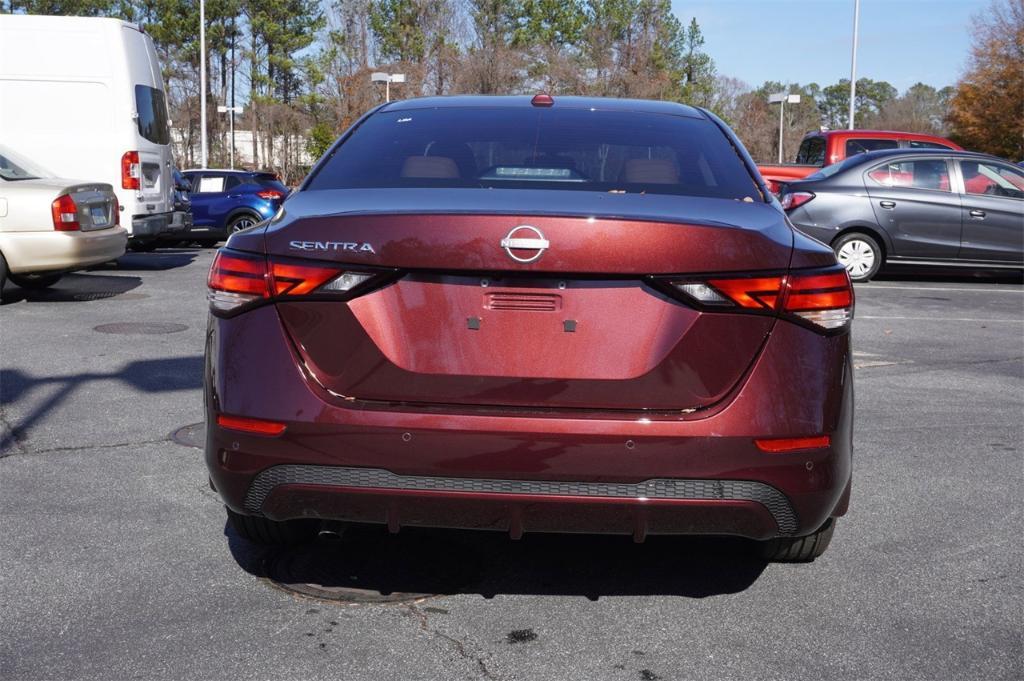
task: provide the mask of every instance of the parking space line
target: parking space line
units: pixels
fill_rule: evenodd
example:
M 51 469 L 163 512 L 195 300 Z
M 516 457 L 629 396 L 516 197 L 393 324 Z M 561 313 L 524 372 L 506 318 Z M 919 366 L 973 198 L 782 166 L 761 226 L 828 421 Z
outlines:
M 898 320 L 921 321 L 963 322 L 1003 323 L 1014 323 L 1019 324 L 1024 323 L 1024 318 L 1018 319 L 996 319 L 972 318 L 923 317 L 895 316 L 883 316 L 857 315 L 856 319 L 875 320 Z

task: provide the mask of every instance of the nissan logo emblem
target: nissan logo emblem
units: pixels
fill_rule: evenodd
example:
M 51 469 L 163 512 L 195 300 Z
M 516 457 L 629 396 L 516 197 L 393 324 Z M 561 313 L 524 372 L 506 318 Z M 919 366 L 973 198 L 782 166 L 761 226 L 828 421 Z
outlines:
M 510 258 L 520 263 L 531 263 L 539 259 L 545 251 L 551 244 L 537 228 L 527 225 L 521 225 L 514 228 L 501 240 L 500 244 Z M 531 255 L 524 257 L 518 255 L 513 251 L 536 251 Z

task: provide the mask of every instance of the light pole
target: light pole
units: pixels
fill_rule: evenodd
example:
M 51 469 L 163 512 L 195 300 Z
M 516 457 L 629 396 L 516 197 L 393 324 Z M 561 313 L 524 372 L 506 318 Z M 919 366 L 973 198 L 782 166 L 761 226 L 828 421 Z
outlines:
M 849 116 L 848 129 L 852 130 L 855 126 L 855 107 L 856 85 L 856 69 L 857 51 L 859 27 L 859 14 L 860 0 L 854 0 L 855 7 L 854 12 L 853 38 L 852 45 L 851 69 L 849 111 Z
M 406 83 L 406 76 L 402 73 L 391 74 L 382 72 L 373 72 L 371 75 L 371 82 L 376 83 L 380 83 L 382 82 L 386 84 L 386 102 L 390 102 L 390 83 Z
M 200 124 L 201 162 L 201 168 L 207 168 L 207 123 L 206 100 L 206 55 L 205 32 L 205 0 L 200 0 L 200 96 L 201 120 Z
M 769 104 L 780 103 L 778 158 L 779 165 L 783 162 L 783 137 L 784 115 L 784 107 L 786 103 L 795 104 L 800 103 L 802 97 L 797 94 L 779 93 L 769 95 L 768 100 Z
M 230 169 L 234 170 L 235 141 L 234 126 L 234 120 L 235 114 L 242 114 L 244 111 L 244 107 L 238 106 L 224 106 L 220 105 L 217 107 L 218 113 L 227 113 L 229 117 L 230 139 Z

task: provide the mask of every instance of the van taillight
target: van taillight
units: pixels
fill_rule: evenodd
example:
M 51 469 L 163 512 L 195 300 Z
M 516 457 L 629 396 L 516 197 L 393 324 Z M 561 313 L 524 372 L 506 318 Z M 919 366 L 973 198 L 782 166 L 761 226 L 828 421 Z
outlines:
M 208 279 L 208 296 L 211 312 L 228 313 L 264 299 L 317 294 L 348 298 L 350 293 L 365 290 L 364 285 L 372 279 L 383 281 L 391 275 L 387 272 L 377 273 L 344 270 L 341 266 L 310 261 L 262 256 L 223 249 L 216 254 Z
M 80 230 L 80 224 L 77 217 L 77 207 L 73 198 L 69 195 L 63 195 L 54 200 L 51 205 L 51 209 L 54 229 L 58 231 L 76 231 Z
M 774 314 L 803 322 L 827 331 L 838 331 L 848 327 L 854 313 L 854 294 L 849 275 L 844 268 L 807 272 L 792 272 L 786 275 L 735 277 L 671 281 L 672 292 L 682 295 L 686 301 L 708 310 Z
M 141 189 L 141 166 L 138 151 L 128 151 L 123 154 L 121 161 L 121 168 L 122 188 L 138 190 Z

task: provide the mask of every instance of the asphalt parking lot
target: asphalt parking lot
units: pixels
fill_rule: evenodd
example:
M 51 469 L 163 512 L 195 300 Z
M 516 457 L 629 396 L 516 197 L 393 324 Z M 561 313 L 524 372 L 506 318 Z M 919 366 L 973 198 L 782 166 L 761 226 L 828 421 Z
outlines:
M 627 537 L 530 536 L 512 543 L 504 535 L 406 530 L 395 536 L 370 528 L 296 552 L 259 550 L 226 531 L 223 509 L 208 485 L 200 450 L 171 440 L 171 433 L 202 420 L 201 373 L 206 310 L 204 280 L 214 251 L 182 249 L 127 255 L 114 265 L 67 277 L 51 291 L 14 294 L 0 311 L 0 392 L 3 446 L 0 458 L 0 678 L 9 679 L 803 679 L 1017 679 L 1024 678 L 1022 544 L 1024 533 L 1024 290 L 1018 277 L 891 276 L 857 288 L 855 480 L 851 514 L 840 522 L 830 551 L 811 565 L 755 563 L 731 540 L 656 538 L 637 546 Z M 349 600 L 342 603 L 295 594 L 273 582 L 314 583 Z

